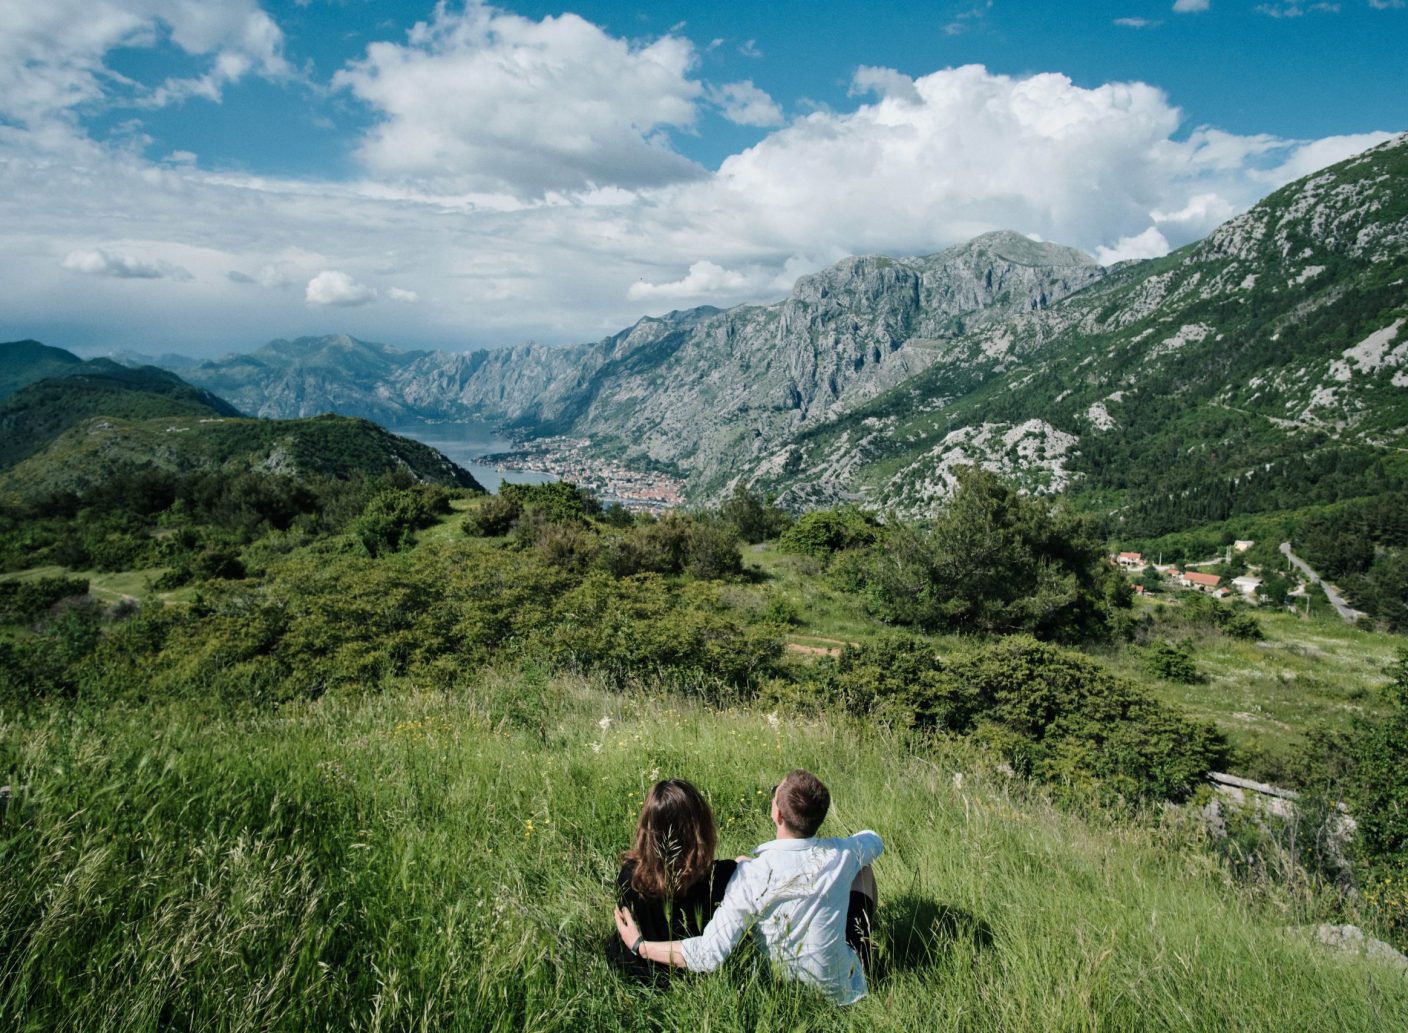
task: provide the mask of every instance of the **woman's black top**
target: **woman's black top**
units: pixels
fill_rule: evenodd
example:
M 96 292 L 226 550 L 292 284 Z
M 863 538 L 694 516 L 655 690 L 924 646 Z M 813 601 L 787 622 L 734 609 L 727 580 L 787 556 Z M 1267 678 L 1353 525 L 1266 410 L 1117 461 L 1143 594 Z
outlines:
M 725 890 L 738 865 L 732 860 L 715 860 L 710 873 L 680 895 L 670 900 L 643 896 L 630 884 L 636 863 L 628 860 L 619 871 L 617 881 L 617 902 L 630 910 L 644 939 L 650 941 L 667 941 L 684 939 L 700 935 L 724 896 Z M 633 955 L 614 933 L 607 947 L 608 959 L 624 972 L 646 981 L 667 980 L 669 967 Z

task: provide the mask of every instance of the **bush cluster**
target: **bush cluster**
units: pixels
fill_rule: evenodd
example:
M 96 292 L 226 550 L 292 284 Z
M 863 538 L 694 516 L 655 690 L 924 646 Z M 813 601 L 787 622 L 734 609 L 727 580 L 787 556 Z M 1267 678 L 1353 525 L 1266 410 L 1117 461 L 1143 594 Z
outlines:
M 1227 743 L 1212 726 L 1196 724 L 1082 654 L 1020 634 L 941 658 L 925 640 L 901 637 L 844 649 L 829 670 L 821 699 L 836 701 L 854 714 L 950 733 L 975 736 L 997 748 L 1019 773 L 1060 785 L 1130 798 L 1183 799 L 1227 756 Z
M 32 580 L 20 581 L 13 580 L 0 582 L 0 623 L 32 623 L 48 613 L 57 603 L 68 598 L 85 596 L 89 589 L 88 581 L 80 578 L 44 577 Z

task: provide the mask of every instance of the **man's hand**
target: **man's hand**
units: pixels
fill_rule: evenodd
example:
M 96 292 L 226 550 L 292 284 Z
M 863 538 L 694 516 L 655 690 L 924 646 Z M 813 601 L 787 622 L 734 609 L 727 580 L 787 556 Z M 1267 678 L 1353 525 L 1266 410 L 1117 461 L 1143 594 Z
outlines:
M 629 948 L 633 947 L 640 935 L 639 929 L 629 910 L 624 907 L 619 907 L 613 911 L 618 932 L 624 944 Z

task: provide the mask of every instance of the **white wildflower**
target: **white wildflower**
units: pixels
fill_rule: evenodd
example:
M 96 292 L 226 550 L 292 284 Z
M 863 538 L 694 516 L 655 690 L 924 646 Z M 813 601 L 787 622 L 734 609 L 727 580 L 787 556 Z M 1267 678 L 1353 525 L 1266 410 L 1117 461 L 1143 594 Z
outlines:
M 602 750 L 602 743 L 593 741 L 590 745 L 591 749 L 594 754 L 599 754 Z
M 613 722 L 610 716 L 604 716 L 596 723 L 603 733 L 605 733 L 609 730 L 613 723 Z
M 955 788 L 961 789 L 964 783 L 964 776 L 962 772 L 954 772 L 952 779 Z
M 775 731 L 779 729 L 781 722 L 776 712 L 772 712 L 767 715 L 767 721 L 771 729 Z

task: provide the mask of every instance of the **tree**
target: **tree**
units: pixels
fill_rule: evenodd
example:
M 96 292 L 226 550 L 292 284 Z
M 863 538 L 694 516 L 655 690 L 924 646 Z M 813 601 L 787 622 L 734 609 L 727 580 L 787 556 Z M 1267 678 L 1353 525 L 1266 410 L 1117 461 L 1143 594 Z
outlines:
M 1032 633 L 1040 638 L 1070 641 L 1108 634 L 1112 609 L 1128 608 L 1131 592 L 1121 573 L 1109 566 L 1090 522 L 1064 504 L 1022 495 L 991 472 L 967 466 L 957 471 L 958 489 L 929 528 L 900 524 L 891 530 L 884 548 L 873 550 L 862 574 L 869 609 L 883 620 L 922 628 L 984 634 Z
M 776 505 L 774 496 L 761 496 L 740 483 L 719 508 L 719 517 L 734 526 L 742 540 L 751 543 L 761 542 L 776 537 L 784 532 L 792 523 L 791 515 Z

